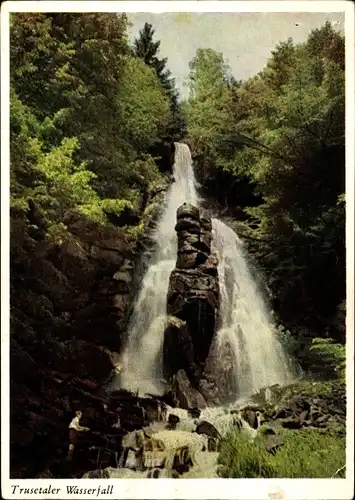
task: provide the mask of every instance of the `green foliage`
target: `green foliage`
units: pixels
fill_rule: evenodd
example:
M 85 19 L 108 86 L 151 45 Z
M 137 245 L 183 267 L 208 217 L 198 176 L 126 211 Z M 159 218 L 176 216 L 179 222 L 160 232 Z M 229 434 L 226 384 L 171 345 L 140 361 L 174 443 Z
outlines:
M 335 343 L 333 339 L 326 338 L 314 338 L 310 348 L 311 360 L 311 369 L 316 372 L 324 373 L 325 369 L 329 374 L 330 377 L 337 378 L 345 382 L 346 370 L 346 347 L 340 343 Z
M 290 431 L 283 431 L 281 436 L 284 444 L 275 455 L 270 454 L 265 447 L 266 436 L 259 434 L 252 444 L 237 431 L 232 432 L 223 440 L 219 457 L 219 475 L 224 478 L 330 478 L 346 463 L 345 450 L 345 437 L 337 435 L 336 430 L 329 430 L 305 428 L 301 430 Z M 345 477 L 345 468 L 337 473 L 337 477 Z
M 337 309 L 345 297 L 345 109 L 344 38 L 328 23 L 320 29 L 311 32 L 307 41 L 297 45 L 290 39 L 276 47 L 263 71 L 244 82 L 234 82 L 222 56 L 211 49 L 199 49 L 191 62 L 190 95 L 184 109 L 188 124 L 188 138 L 195 154 L 199 179 L 230 212 L 238 214 L 240 235 L 245 238 L 250 251 L 254 254 L 266 276 L 273 296 L 273 305 L 282 323 L 293 332 L 296 325 L 314 332 L 319 336 L 329 336 L 341 342 L 345 340 L 343 330 L 336 325 Z
M 205 159 L 209 157 L 213 158 L 226 126 L 231 117 L 230 113 L 231 99 L 226 73 L 228 69 L 224 62 L 222 54 L 216 52 L 211 49 L 199 49 L 195 57 L 190 64 L 190 96 L 185 107 L 188 123 L 188 130 L 194 149 L 197 154 L 204 152 Z
M 90 185 L 91 181 L 95 178 L 95 174 L 87 170 L 84 162 L 77 164 L 73 159 L 74 152 L 78 147 L 78 140 L 75 138 L 64 138 L 59 146 L 55 147 L 50 152 L 43 152 L 42 144 L 38 138 L 30 138 L 28 145 L 29 152 L 35 160 L 33 169 L 39 173 L 39 179 L 28 192 L 42 209 L 45 217 L 50 223 L 62 219 L 66 210 L 74 208 L 78 205 L 93 202 L 98 198 L 97 194 Z
M 171 76 L 171 72 L 166 68 L 167 58 L 159 59 L 158 54 L 160 45 L 160 41 L 153 41 L 155 31 L 149 23 L 145 23 L 144 28 L 139 32 L 139 37 L 134 40 L 134 55 L 144 61 L 146 65 L 152 68 L 155 72 L 162 88 L 169 102 L 170 114 L 170 119 L 166 131 L 166 135 L 176 140 L 180 139 L 185 132 L 185 124 L 178 101 L 178 93 L 175 87 L 175 81 Z
M 127 200 L 115 199 L 105 199 L 101 200 L 97 198 L 88 203 L 85 203 L 77 207 L 78 212 L 83 214 L 91 219 L 103 224 L 108 224 L 108 216 L 112 215 L 119 216 L 125 208 L 132 208 L 133 206 L 131 202 Z
M 19 213 L 27 214 L 29 198 L 34 201 L 48 228 L 59 227 L 66 214 L 75 210 L 103 224 L 109 223 L 109 215 L 119 216 L 125 208 L 141 212 L 145 205 L 150 187 L 163 179 L 153 158 L 148 153 L 150 146 L 169 133 L 172 117 L 170 97 L 160 78 L 167 74 L 162 65 L 159 74 L 138 57 L 134 57 L 128 44 L 126 31 L 128 24 L 125 14 L 93 13 L 17 13 L 12 16 L 10 48 L 11 70 L 11 207 Z
M 49 225 L 49 226 L 46 233 L 46 240 L 57 245 L 61 245 L 67 238 L 68 237 L 68 233 L 67 226 L 61 222 L 57 223 L 56 223 Z
M 126 133 L 128 138 L 135 146 L 144 145 L 147 147 L 157 140 L 169 123 L 170 117 L 170 112 L 169 101 L 159 83 L 159 81 L 154 71 L 138 59 L 133 58 L 129 58 L 126 62 L 123 72 L 121 83 L 117 95 L 122 119 L 125 124 Z

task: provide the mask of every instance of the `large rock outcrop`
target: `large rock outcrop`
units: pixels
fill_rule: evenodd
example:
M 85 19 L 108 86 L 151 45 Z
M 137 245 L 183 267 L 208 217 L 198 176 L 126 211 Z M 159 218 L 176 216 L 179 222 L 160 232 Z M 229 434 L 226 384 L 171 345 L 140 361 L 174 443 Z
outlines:
M 164 341 L 164 359 L 165 373 L 173 382 L 173 387 L 181 406 L 190 406 L 205 407 L 204 397 L 199 393 L 199 385 L 218 323 L 219 299 L 219 288 L 217 266 L 217 257 L 211 253 L 212 229 L 211 219 L 191 204 L 184 203 L 177 211 L 177 223 L 175 228 L 178 236 L 178 250 L 176 267 L 172 272 L 170 277 L 167 301 L 167 312 L 169 316 Z
M 45 221 L 35 203 L 30 200 L 27 218 L 23 213 L 11 212 L 10 265 L 10 295 L 11 299 L 10 322 L 11 436 L 11 478 L 34 478 L 50 460 L 64 460 L 67 449 L 67 426 L 76 410 L 81 409 L 84 415 L 91 415 L 94 402 L 97 415 L 106 413 L 97 398 L 102 386 L 115 372 L 117 357 L 122 345 L 135 291 L 134 274 L 137 270 L 136 261 L 141 252 L 140 237 L 151 230 L 166 184 L 149 192 L 142 218 L 143 232 L 138 235 L 122 227 L 103 226 L 77 213 L 67 213 L 64 222 L 66 226 L 58 226 L 55 234 L 48 235 Z M 73 469 L 62 474 L 72 475 Z

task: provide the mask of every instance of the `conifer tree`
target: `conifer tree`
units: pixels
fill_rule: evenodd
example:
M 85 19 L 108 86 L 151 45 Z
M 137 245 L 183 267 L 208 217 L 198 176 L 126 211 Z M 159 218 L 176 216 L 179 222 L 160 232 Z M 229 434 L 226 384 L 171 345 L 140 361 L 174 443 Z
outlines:
M 178 98 L 179 94 L 175 86 L 175 82 L 174 78 L 171 78 L 171 72 L 166 68 L 167 58 L 160 58 L 157 56 L 160 46 L 160 41 L 153 41 L 153 38 L 155 31 L 150 23 L 145 23 L 144 27 L 139 33 L 139 37 L 134 40 L 134 54 L 135 56 L 144 60 L 145 64 L 153 68 L 154 68 L 161 85 L 163 88 L 170 101 L 170 107 L 172 115 L 172 121 L 167 134 L 174 138 L 174 137 L 181 136 L 184 131 L 186 126 L 181 114 Z

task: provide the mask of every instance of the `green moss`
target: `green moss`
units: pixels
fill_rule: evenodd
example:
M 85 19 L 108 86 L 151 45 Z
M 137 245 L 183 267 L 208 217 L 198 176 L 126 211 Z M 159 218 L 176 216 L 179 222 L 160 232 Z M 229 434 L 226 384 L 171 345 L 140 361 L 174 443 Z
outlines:
M 61 222 L 60 223 L 56 223 L 49 226 L 46 233 L 46 240 L 49 242 L 54 243 L 60 245 L 67 239 L 69 235 L 68 230 L 66 225 Z
M 144 225 L 145 224 L 141 223 L 135 226 L 126 226 L 125 231 L 127 234 L 136 238 L 137 238 L 140 236 L 144 229 Z
M 25 215 L 28 211 L 28 203 L 26 199 L 24 198 L 11 198 L 10 201 L 10 205 L 11 213 L 13 213 Z
M 100 204 L 101 204 L 101 208 L 104 212 L 108 212 L 114 214 L 118 216 L 125 208 L 133 208 L 133 206 L 131 202 L 127 200 L 115 199 L 103 199 Z

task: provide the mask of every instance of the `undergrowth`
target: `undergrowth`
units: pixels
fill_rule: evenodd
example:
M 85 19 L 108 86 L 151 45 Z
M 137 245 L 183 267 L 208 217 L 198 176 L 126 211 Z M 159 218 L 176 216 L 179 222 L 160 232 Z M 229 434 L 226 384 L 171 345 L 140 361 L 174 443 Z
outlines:
M 345 477 L 345 468 L 341 469 L 345 463 L 345 437 L 338 434 L 334 431 L 308 428 L 300 430 L 284 430 L 281 435 L 284 444 L 274 456 L 265 449 L 266 436 L 258 435 L 253 444 L 237 431 L 233 431 L 223 440 L 219 457 L 219 476 L 225 478 L 269 478 L 273 477 L 284 478 L 330 478 L 336 473 L 336 477 Z

